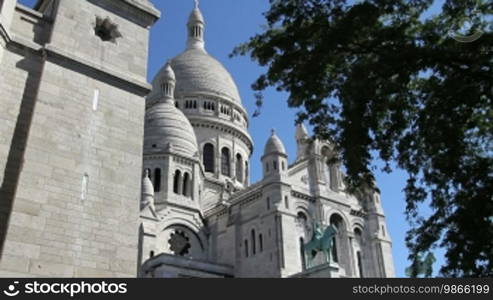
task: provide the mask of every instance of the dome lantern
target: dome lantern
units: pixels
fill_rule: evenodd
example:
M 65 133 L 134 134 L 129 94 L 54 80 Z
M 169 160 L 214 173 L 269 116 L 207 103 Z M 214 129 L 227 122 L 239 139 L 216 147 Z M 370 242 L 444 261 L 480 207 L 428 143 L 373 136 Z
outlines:
M 199 1 L 195 0 L 195 7 L 190 15 L 189 20 L 187 26 L 188 30 L 188 34 L 187 49 L 199 49 L 204 50 L 205 45 L 204 38 L 204 34 L 205 24 L 203 16 L 199 8 Z
M 161 78 L 161 90 L 162 96 L 165 102 L 169 102 L 173 103 L 174 101 L 174 93 L 176 81 L 175 73 L 171 67 L 170 62 L 168 61 L 165 66 L 163 74 Z

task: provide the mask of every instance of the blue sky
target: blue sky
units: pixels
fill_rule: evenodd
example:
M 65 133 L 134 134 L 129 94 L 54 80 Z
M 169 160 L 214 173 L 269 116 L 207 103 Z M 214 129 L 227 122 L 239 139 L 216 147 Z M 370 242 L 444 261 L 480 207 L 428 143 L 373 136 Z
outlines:
M 261 31 L 261 25 L 266 23 L 262 13 L 268 10 L 268 1 L 236 0 L 202 0 L 200 6 L 206 21 L 205 39 L 207 51 L 225 65 L 237 83 L 244 105 L 251 116 L 255 109 L 253 93 L 250 86 L 262 71 L 258 65 L 247 57 L 228 57 L 235 46 L 248 40 L 248 38 Z M 172 58 L 181 53 L 185 48 L 186 40 L 186 25 L 188 16 L 194 5 L 192 0 L 154 0 L 154 5 L 162 12 L 162 16 L 152 29 L 151 34 L 148 80 L 150 81 L 167 60 Z M 287 95 L 271 89 L 265 92 L 265 102 L 260 117 L 250 119 L 251 123 L 249 130 L 255 144 L 255 148 L 251 161 L 252 170 L 251 177 L 253 183 L 261 179 L 261 170 L 260 159 L 266 141 L 272 128 L 276 129 L 277 133 L 284 143 L 288 152 L 290 163 L 294 160 L 296 153 L 296 147 L 294 137 L 294 123 L 296 111 L 287 107 Z M 382 201 L 387 219 L 387 226 L 393 241 L 393 251 L 396 275 L 400 277 L 404 277 L 404 269 L 410 264 L 407 260 L 408 252 L 404 242 L 405 234 L 409 227 L 404 216 L 405 203 L 403 191 L 407 174 L 396 169 L 393 173 L 387 174 L 377 171 L 376 178 L 382 194 Z M 435 268 L 435 272 L 443 261 L 442 251 L 437 251 L 436 255 L 438 259 Z M 20 2 L 29 5 L 33 4 L 35 0 L 21 0 Z M 442 1 L 437 1 L 435 8 L 440 6 Z M 375 161 L 376 166 L 381 165 L 380 161 Z

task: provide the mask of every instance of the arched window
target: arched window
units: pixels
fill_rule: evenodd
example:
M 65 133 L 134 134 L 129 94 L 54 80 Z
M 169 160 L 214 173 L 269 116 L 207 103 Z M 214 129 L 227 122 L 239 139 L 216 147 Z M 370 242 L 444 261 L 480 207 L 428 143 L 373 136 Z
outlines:
M 269 172 L 269 165 L 270 164 L 266 163 L 265 168 L 266 168 L 266 172 Z
M 248 240 L 246 240 L 244 241 L 245 253 L 245 257 L 248 257 L 249 255 L 249 253 Z
M 343 227 L 343 221 L 341 216 L 337 214 L 333 214 L 330 218 L 330 224 L 333 225 L 338 228 L 339 232 L 340 232 Z M 336 235 L 333 239 L 332 256 L 333 261 L 337 263 L 338 261 L 339 263 L 338 251 L 338 247 L 340 247 L 337 236 Z
M 226 147 L 222 149 L 221 154 L 221 173 L 225 176 L 231 177 L 230 155 L 230 150 Z
M 161 169 L 157 168 L 156 168 L 154 172 L 154 191 L 156 192 L 160 192 L 161 186 Z
M 308 218 L 305 213 L 304 213 L 300 211 L 297 214 L 297 221 L 301 223 L 306 224 L 308 222 Z
M 190 177 L 189 173 L 184 173 L 183 179 L 182 194 L 186 197 L 190 196 L 189 195 L 189 191 Z
M 215 158 L 214 147 L 212 144 L 208 143 L 204 145 L 203 152 L 203 163 L 205 172 L 215 173 L 214 172 Z
M 270 210 L 270 199 L 268 196 L 266 200 L 267 204 L 267 210 Z
M 288 196 L 285 196 L 284 201 L 285 201 L 285 205 L 286 209 L 289 209 L 289 201 Z
M 259 252 L 263 252 L 263 235 L 261 234 L 259 234 Z
M 154 251 L 150 251 L 150 256 L 149 254 L 150 258 L 152 258 L 154 257 Z
M 176 170 L 174 176 L 173 188 L 173 192 L 176 194 L 179 194 L 179 190 L 181 178 L 181 172 L 178 170 Z
M 273 164 L 273 169 L 276 170 L 277 170 L 277 161 L 274 161 Z
M 282 166 L 282 171 L 285 171 L 285 162 L 283 161 L 281 162 Z
M 252 250 L 252 255 L 255 255 L 256 253 L 256 242 L 255 231 L 253 228 L 251 231 Z
M 355 239 L 354 240 L 355 244 L 354 246 L 356 250 L 356 263 L 358 270 L 359 277 L 363 277 L 364 275 L 362 256 L 361 249 L 362 251 L 362 233 L 360 229 L 355 227 L 354 232 Z
M 362 279 L 364 276 L 362 263 L 361 252 L 359 251 L 358 250 L 356 254 L 357 256 L 357 262 L 359 274 L 359 275 Z
M 304 240 L 301 236 L 299 241 L 300 243 L 300 253 L 302 269 L 303 271 L 306 270 L 306 265 L 305 248 Z
M 249 167 L 248 162 L 245 162 L 245 171 L 244 180 L 245 186 L 248 182 Z
M 243 182 L 243 160 L 241 154 L 238 153 L 236 156 L 236 180 L 239 182 Z

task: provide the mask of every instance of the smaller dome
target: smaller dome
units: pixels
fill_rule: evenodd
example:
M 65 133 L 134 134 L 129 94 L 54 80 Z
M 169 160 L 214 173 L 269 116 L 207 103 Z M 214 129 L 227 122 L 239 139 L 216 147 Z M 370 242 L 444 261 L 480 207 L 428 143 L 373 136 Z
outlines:
M 275 130 L 272 130 L 272 134 L 270 138 L 268 140 L 265 146 L 264 151 L 264 156 L 271 154 L 281 154 L 286 155 L 286 151 L 284 146 L 282 142 L 278 136 L 276 134 Z
M 171 149 L 176 153 L 193 158 L 198 152 L 197 142 L 194 130 L 186 116 L 178 109 L 174 105 L 170 100 L 165 102 L 160 102 L 152 107 L 147 111 L 146 118 L 144 148 L 147 153 L 152 153 L 154 150 L 159 151 Z
M 150 176 L 149 171 L 150 170 L 145 170 L 145 174 L 142 183 L 142 195 L 144 196 L 148 196 L 153 197 L 154 195 L 154 188 L 152 183 L 149 177 Z
M 168 151 L 172 150 L 182 155 L 194 158 L 198 152 L 197 142 L 194 130 L 190 122 L 181 110 L 175 107 L 175 102 L 173 98 L 175 75 L 173 70 L 168 62 L 163 69 L 159 82 L 163 85 L 159 102 L 146 111 L 145 123 L 144 154 L 151 154 L 155 152 Z

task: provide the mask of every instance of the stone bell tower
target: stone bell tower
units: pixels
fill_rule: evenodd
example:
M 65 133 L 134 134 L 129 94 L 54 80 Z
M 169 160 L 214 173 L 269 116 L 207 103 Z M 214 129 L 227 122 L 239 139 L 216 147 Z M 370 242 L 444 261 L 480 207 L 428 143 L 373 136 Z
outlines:
M 6 120 L 0 131 L 0 276 L 99 277 L 136 277 L 139 205 L 142 168 L 143 129 L 145 108 L 144 98 L 152 89 L 146 81 L 148 53 L 149 29 L 161 15 L 148 0 L 39 0 L 33 10 L 9 0 L 2 0 L 1 22 L 3 31 L 0 55 L 0 119 Z

